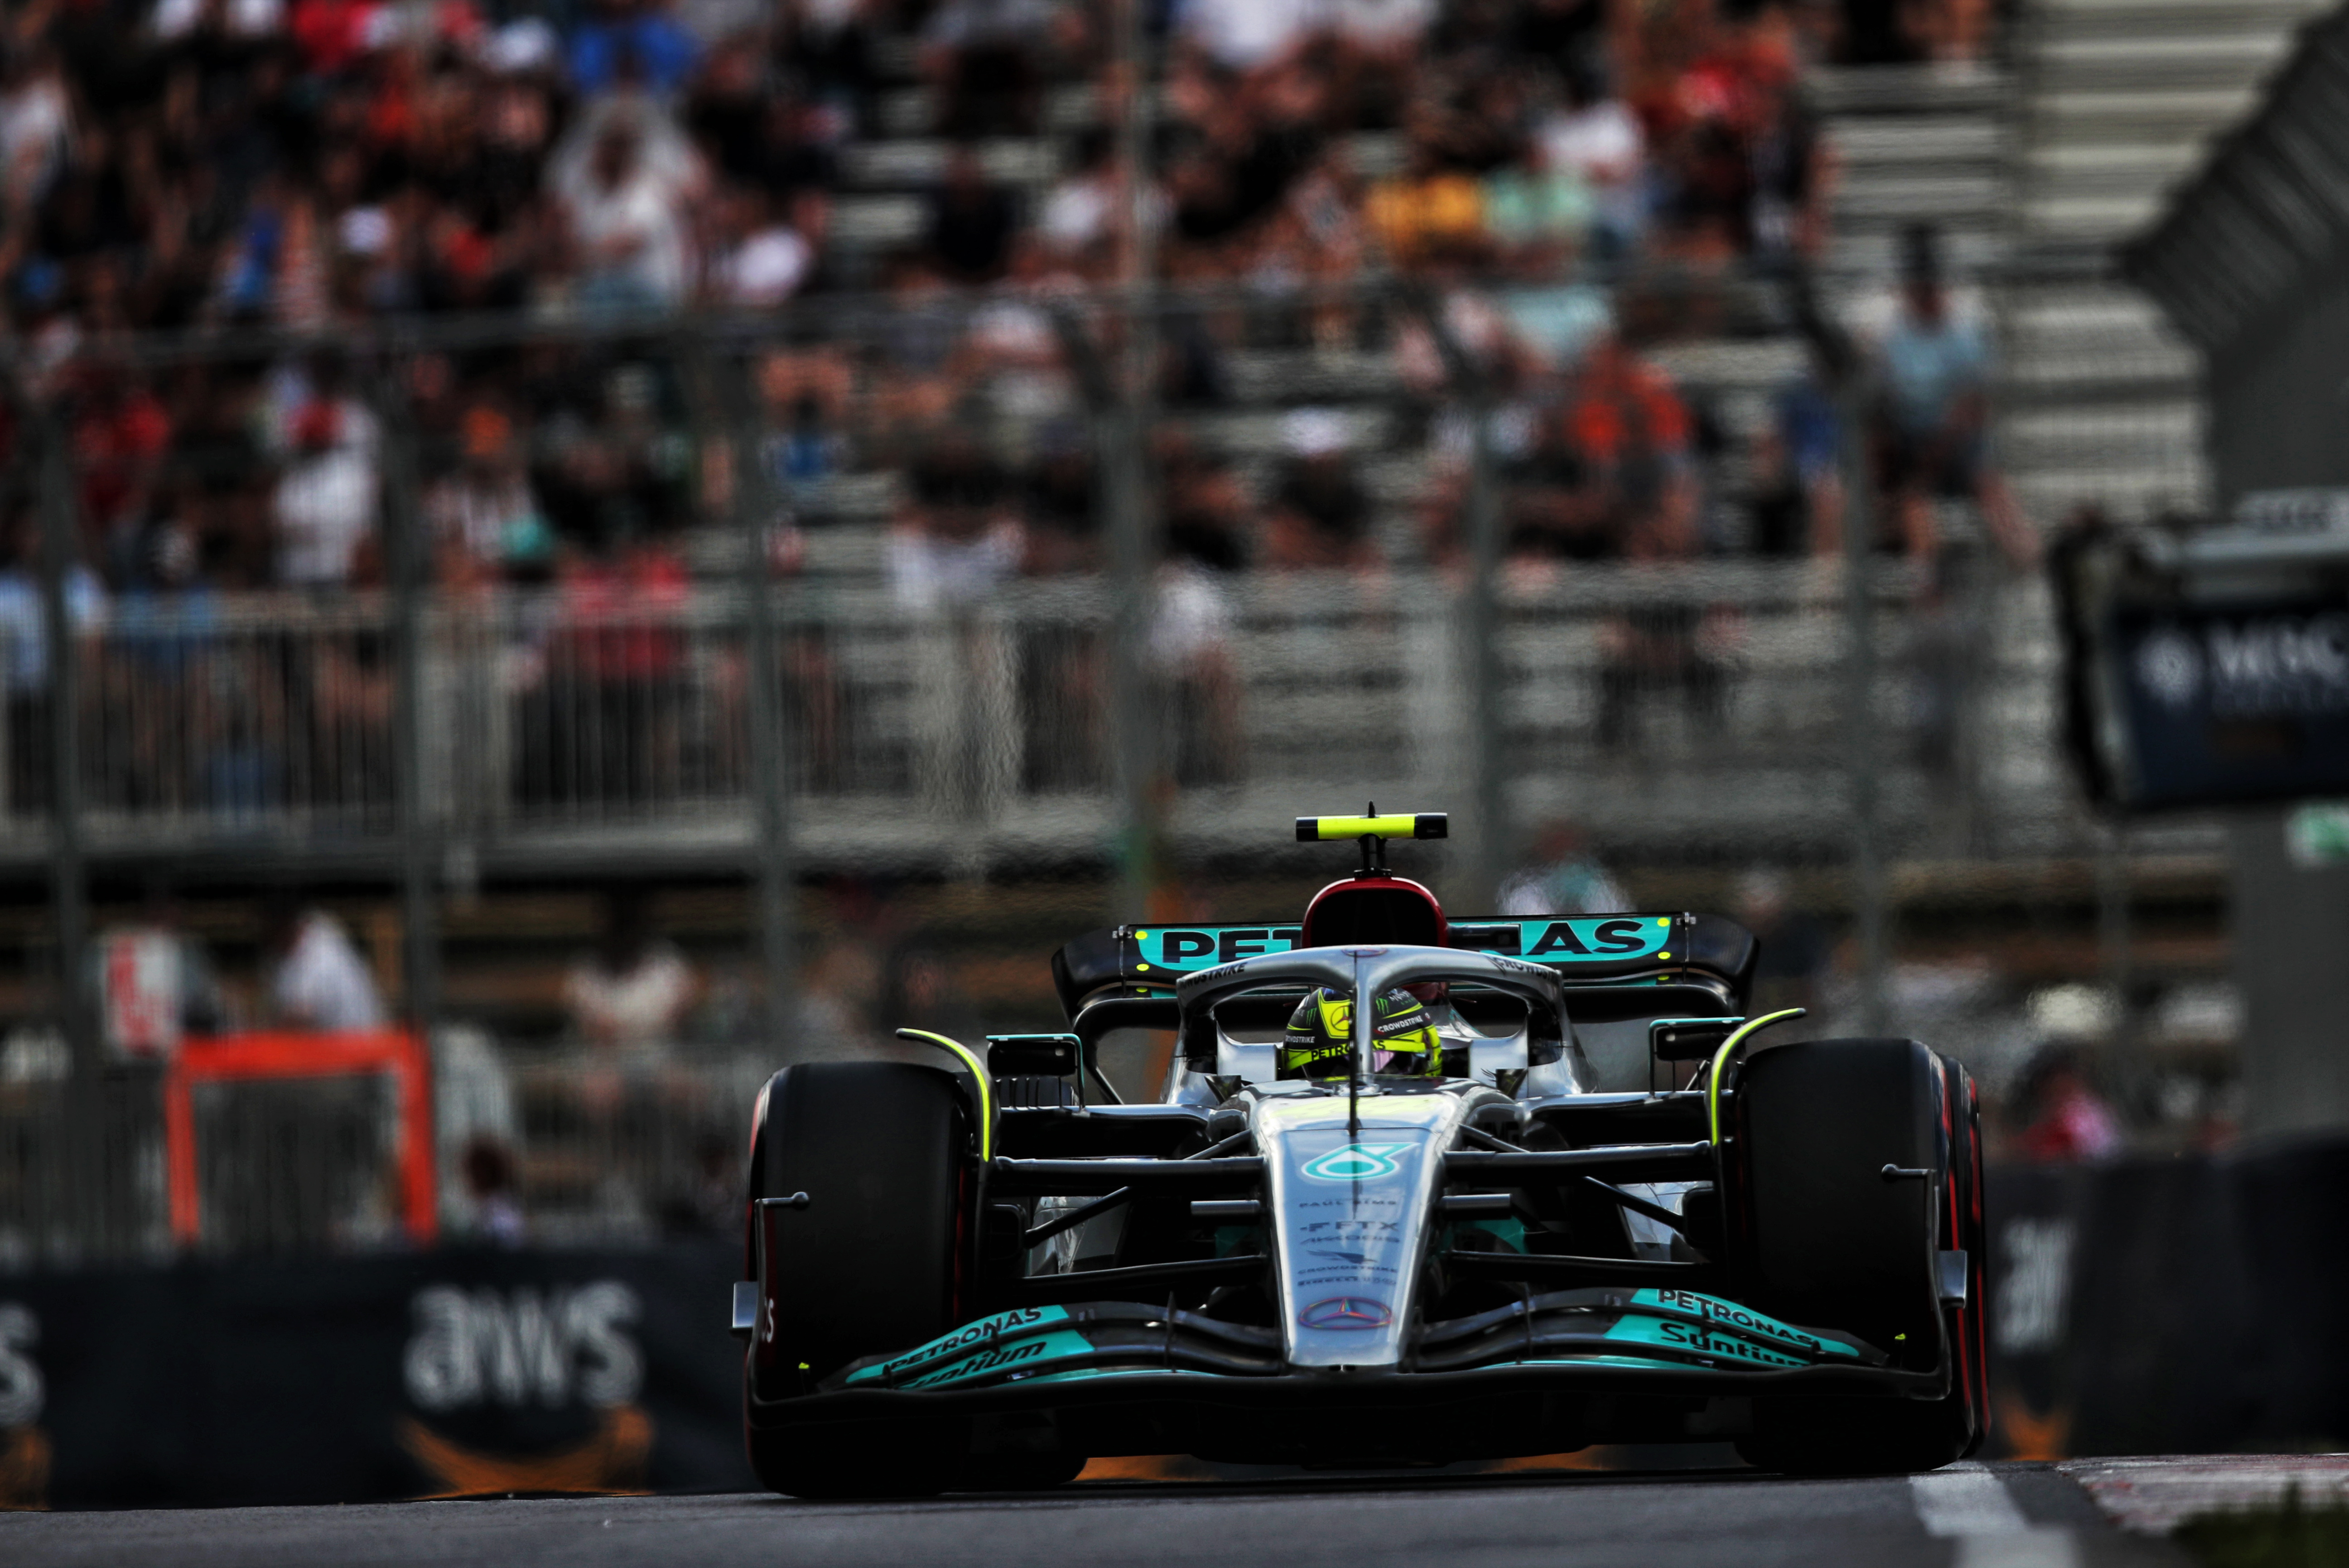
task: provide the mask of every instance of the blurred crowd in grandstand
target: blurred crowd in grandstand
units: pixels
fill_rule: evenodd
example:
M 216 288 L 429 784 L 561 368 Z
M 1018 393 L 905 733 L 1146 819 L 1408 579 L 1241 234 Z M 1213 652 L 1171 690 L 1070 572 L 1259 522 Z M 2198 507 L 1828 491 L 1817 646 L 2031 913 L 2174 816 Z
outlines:
M 771 471 L 788 493 L 855 469 L 905 476 L 891 576 L 909 605 L 975 597 L 1007 576 L 1081 569 L 1099 557 L 1091 466 L 1054 305 L 1131 271 L 1137 220 L 1169 281 L 1237 286 L 1250 309 L 1179 314 L 1165 324 L 1161 389 L 1177 406 L 1225 400 L 1231 347 L 1268 341 L 1392 352 L 1413 391 L 1438 392 L 1445 366 L 1424 329 L 1312 287 L 1397 272 L 1450 286 L 1449 327 L 1508 389 L 1512 548 L 1523 557 L 1675 558 L 1709 549 L 1690 465 L 1718 434 L 1637 346 L 1704 323 L 1685 281 L 1661 304 L 1601 287 L 1611 268 L 1669 268 L 1684 280 L 1817 251 L 1833 171 L 1795 79 L 1806 60 L 1906 53 L 1965 59 L 1983 47 L 1982 0 L 1758 5 L 1725 0 L 1191 0 L 1143 11 L 1161 65 L 1152 189 L 1136 202 L 1118 151 L 1117 6 L 1085 0 L 44 0 L 11 8 L 0 42 L 0 276 L 29 391 L 69 399 L 90 573 L 116 593 L 376 583 L 382 400 L 395 396 L 420 437 L 439 574 L 451 587 L 563 578 L 589 601 L 668 590 L 683 573 L 669 541 L 725 491 L 686 435 L 695 388 L 639 348 L 425 355 L 378 387 L 327 353 L 149 373 L 107 350 L 129 332 L 253 325 L 316 331 L 387 313 L 768 307 L 838 292 L 882 293 L 904 313 L 854 344 L 807 329 L 756 368 Z M 1216 452 L 1177 442 L 1163 453 L 1165 545 L 1203 569 L 1369 564 L 1380 556 L 1343 421 L 1304 411 L 1286 429 L 1288 461 L 1268 483 L 1240 486 Z M 883 143 L 885 59 L 908 57 L 929 89 L 907 148 L 932 182 L 903 241 L 841 240 L 832 220 L 845 169 Z M 1836 421 L 1807 380 L 1789 389 L 1774 452 L 1795 514 L 1754 530 L 1763 548 L 1823 545 Z M 1981 372 L 1980 323 L 1909 319 L 1895 410 L 1942 426 Z M 1423 547 L 1440 560 L 1456 547 L 1455 507 L 1438 485 Z M 948 303 L 966 286 L 990 291 L 976 310 Z

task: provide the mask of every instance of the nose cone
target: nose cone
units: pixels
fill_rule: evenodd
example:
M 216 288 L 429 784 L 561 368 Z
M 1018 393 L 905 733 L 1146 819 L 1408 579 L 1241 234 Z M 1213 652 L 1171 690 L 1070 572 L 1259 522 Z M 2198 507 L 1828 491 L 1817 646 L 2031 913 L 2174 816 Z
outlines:
M 1451 1147 L 1464 1105 L 1455 1095 L 1376 1095 L 1363 1099 L 1351 1127 L 1344 1097 L 1314 1096 L 1265 1100 L 1256 1109 L 1255 1131 L 1266 1157 L 1286 1359 L 1296 1369 L 1392 1369 L 1401 1364 L 1445 1149 Z

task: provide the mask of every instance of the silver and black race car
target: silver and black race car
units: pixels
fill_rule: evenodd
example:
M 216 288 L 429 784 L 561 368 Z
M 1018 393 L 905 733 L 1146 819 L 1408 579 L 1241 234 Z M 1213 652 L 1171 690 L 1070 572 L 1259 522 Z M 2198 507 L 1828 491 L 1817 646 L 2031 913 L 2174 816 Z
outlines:
M 768 1487 L 808 1498 L 1054 1486 L 1097 1457 L 1173 1453 L 1243 1463 L 1426 1464 L 1556 1453 L 1599 1443 L 1732 1442 L 1751 1463 L 1790 1472 L 1889 1472 L 1936 1468 L 1973 1452 L 1988 1421 L 1980 1295 L 1983 1240 L 1976 1093 L 1963 1067 L 1909 1039 L 1791 1040 L 1790 1015 L 1744 1016 L 1756 941 L 1726 919 L 1682 913 L 1449 920 L 1431 891 L 1386 869 L 1389 838 L 1444 836 L 1441 815 L 1299 819 L 1300 837 L 1361 841 L 1361 867 L 1317 895 L 1296 925 L 1119 928 L 1071 941 L 1052 960 L 1069 1033 L 988 1037 L 984 1054 L 935 1035 L 952 1068 L 880 1061 L 796 1064 L 773 1075 L 755 1111 L 736 1333 L 747 1339 L 745 1427 L 751 1464 Z M 1355 1005 L 1342 1074 L 1283 1076 L 1284 1032 L 1305 997 L 1380 998 L 1401 989 L 1426 1002 L 1438 1057 L 1402 1075 L 1372 1039 L 1372 1007 Z M 1173 1032 L 1175 1046 L 1159 1100 L 1121 1104 L 1095 1059 L 1102 1037 L 1126 1028 Z

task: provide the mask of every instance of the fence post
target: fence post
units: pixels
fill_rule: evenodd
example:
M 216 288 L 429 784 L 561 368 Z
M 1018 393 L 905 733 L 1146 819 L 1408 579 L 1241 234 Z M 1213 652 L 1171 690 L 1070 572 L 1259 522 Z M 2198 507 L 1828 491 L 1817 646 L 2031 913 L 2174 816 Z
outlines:
M 435 846 L 427 798 L 423 736 L 424 594 L 429 551 L 421 508 L 414 429 L 397 381 L 397 362 L 383 369 L 377 400 L 381 429 L 383 531 L 391 591 L 394 678 L 393 746 L 396 774 L 396 824 L 402 909 L 403 969 L 409 1024 L 429 1044 L 438 1016 L 440 988 Z
M 1874 638 L 1871 572 L 1875 528 L 1872 502 L 1873 470 L 1867 441 L 1869 403 L 1866 371 L 1856 356 L 1846 361 L 1837 402 L 1843 429 L 1842 472 L 1843 508 L 1842 526 L 1847 634 L 1845 703 L 1851 832 L 1852 891 L 1859 951 L 1858 1003 L 1862 1033 L 1881 1035 L 1889 1026 L 1886 978 L 1888 940 L 1887 883 L 1879 831 L 1880 801 L 1873 706 L 1878 659 Z
M 86 855 L 82 834 L 78 646 L 72 614 L 71 581 L 76 563 L 78 514 L 65 415 L 54 407 L 27 410 L 39 448 L 37 503 L 41 535 L 40 573 L 49 705 L 50 862 L 57 989 L 57 1022 L 71 1053 L 64 1201 L 60 1213 L 83 1248 L 100 1246 L 106 1223 L 108 1179 L 103 1118 L 103 1047 L 88 984 L 88 921 Z
M 2135 1021 L 2130 994 L 2133 983 L 2133 920 L 2129 824 L 2124 817 L 2104 823 L 2096 841 L 2095 873 L 2100 978 L 2112 1003 L 2111 1027 L 2104 1044 L 2103 1082 L 2120 1097 L 2131 1117 L 2145 1112 L 2148 1075 L 2137 1050 Z
M 1462 603 L 1464 663 L 1470 682 L 1473 851 L 1468 895 L 1473 908 L 1496 910 L 1513 843 L 1506 790 L 1500 609 L 1496 584 L 1502 545 L 1500 507 L 1492 445 L 1495 411 L 1487 379 L 1478 373 L 1470 381 L 1469 412 L 1473 422 L 1465 511 L 1471 567 Z
M 72 619 L 71 584 L 76 560 L 76 514 L 67 433 L 62 414 L 53 410 L 39 417 L 40 475 L 37 499 L 41 535 L 40 570 L 49 705 L 51 871 L 59 981 L 58 1019 L 74 1057 L 77 1076 L 95 1081 L 98 1070 L 100 1044 L 85 980 L 88 940 L 87 867 L 82 834 L 78 649 Z
M 1470 778 L 1465 885 L 1456 894 L 1462 908 L 1495 910 L 1514 845 L 1506 793 L 1497 577 L 1502 550 L 1501 509 L 1492 442 L 1495 407 L 1491 378 L 1452 333 L 1440 296 L 1415 290 L 1407 298 L 1433 337 L 1449 380 L 1464 400 L 1469 421 L 1469 466 L 1464 508 L 1470 571 L 1456 607 L 1459 655 L 1467 681 Z
M 1153 533 L 1148 452 L 1157 360 L 1156 301 L 1152 192 L 1147 177 L 1154 103 L 1143 0 L 1122 0 L 1117 16 L 1117 46 L 1125 88 L 1120 123 L 1120 158 L 1125 172 L 1123 374 L 1112 377 L 1105 441 L 1102 443 L 1111 582 L 1109 730 L 1120 812 L 1114 919 L 1126 922 L 1149 919 L 1151 895 L 1159 875 L 1159 729 L 1147 697 L 1144 655 L 1152 610 L 1150 582 Z
M 730 429 L 733 477 L 731 498 L 740 538 L 748 671 L 745 720 L 750 754 L 762 964 L 765 972 L 768 1031 L 778 1060 L 788 1060 L 796 981 L 795 867 L 788 797 L 787 738 L 781 702 L 779 638 L 766 543 L 777 503 L 762 455 L 750 380 L 753 369 L 746 358 L 730 375 L 719 372 L 719 386 Z

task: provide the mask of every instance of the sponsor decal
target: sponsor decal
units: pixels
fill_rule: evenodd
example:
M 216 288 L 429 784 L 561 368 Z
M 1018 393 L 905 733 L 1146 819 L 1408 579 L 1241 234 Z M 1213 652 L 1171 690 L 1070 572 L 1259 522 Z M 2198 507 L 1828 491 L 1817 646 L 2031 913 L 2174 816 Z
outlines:
M 1740 1336 L 1718 1332 L 1704 1325 L 1627 1314 L 1607 1331 L 1606 1339 L 1669 1346 L 1760 1366 L 1794 1368 L 1809 1365 L 1800 1357 L 1755 1344 Z
M 1527 958 L 1614 958 L 1644 954 L 1661 948 L 1669 925 L 1653 927 L 1640 919 L 1621 918 L 1604 919 L 1562 919 L 1547 922 L 1538 940 L 1521 950 Z
M 401 1419 L 397 1440 L 435 1484 L 426 1496 L 439 1498 L 478 1497 L 503 1492 L 643 1494 L 657 1430 L 650 1415 L 638 1406 L 627 1405 L 602 1411 L 595 1432 L 581 1441 L 563 1449 L 524 1456 L 479 1449 L 456 1442 L 411 1417 Z
M 2179 628 L 2164 626 L 2147 636 L 2136 650 L 2135 664 L 2138 682 L 2158 703 L 2178 709 L 2192 705 L 2203 684 L 2204 662 L 2200 647 Z
M 1095 1346 L 1079 1332 L 1063 1328 L 1007 1343 L 989 1342 L 975 1352 L 900 1381 L 896 1386 L 908 1389 L 938 1387 L 994 1375 L 1006 1367 L 1025 1368 L 1091 1353 Z M 851 1384 L 878 1374 L 873 1368 L 850 1378 Z M 1010 1375 L 1017 1377 L 1030 1375 L 1023 1369 Z
M 405 1348 L 402 1367 L 407 1392 L 417 1407 L 436 1412 L 481 1405 L 562 1407 L 572 1400 L 606 1409 L 633 1403 L 645 1378 L 644 1355 L 625 1327 L 640 1318 L 641 1304 L 635 1290 L 620 1281 L 606 1280 L 574 1288 L 429 1286 L 410 1301 L 415 1331 Z
M 39 1322 L 30 1308 L 17 1302 L 0 1303 L 0 1429 L 29 1426 L 39 1419 L 46 1405 L 47 1388 L 41 1368 L 30 1352 L 39 1340 Z
M 1339 1295 L 1314 1302 L 1299 1312 L 1299 1325 L 1309 1330 L 1348 1331 L 1368 1331 L 1386 1327 L 1392 1321 L 1392 1312 L 1385 1303 L 1363 1296 Z
M 1669 916 L 1554 918 L 1459 923 L 1464 937 L 1472 932 L 1481 939 L 1475 950 L 1495 957 L 1538 961 L 1533 967 L 1546 971 L 1561 964 L 1609 961 L 1660 955 L 1669 941 L 1671 927 Z M 1154 974 L 1167 971 L 1189 978 L 1262 954 L 1297 950 L 1302 940 L 1301 927 L 1268 925 L 1189 928 L 1152 928 L 1133 933 L 1135 961 Z M 1348 951 L 1381 952 L 1380 948 Z
M 1266 926 L 1195 929 L 1163 929 L 1138 933 L 1135 940 L 1141 960 L 1160 968 L 1180 971 L 1196 969 L 1206 965 L 1225 965 L 1267 953 L 1294 950 L 1302 940 L 1301 927 Z
M 970 1347 L 999 1337 L 1005 1331 L 1065 1320 L 1069 1315 L 1063 1307 L 1052 1306 L 1014 1309 L 978 1320 L 892 1360 L 852 1374 L 847 1381 L 851 1383 L 879 1379 L 892 1379 L 930 1362 L 951 1358 Z M 921 1386 L 925 1379 L 908 1386 Z
M 1398 1174 L 1402 1160 L 1418 1148 L 1414 1143 L 1350 1143 L 1312 1158 L 1300 1167 L 1300 1174 L 1315 1181 L 1345 1182 L 1380 1179 Z
M 2052 1353 L 2064 1343 L 2068 1315 L 2068 1287 L 2075 1234 L 2071 1220 L 2053 1217 L 2016 1217 L 2006 1221 L 2000 1231 L 1997 1251 L 2005 1258 L 2005 1274 L 1995 1295 L 1992 1321 L 2000 1351 L 2018 1355 Z
M 1042 1358 L 1048 1347 L 1042 1339 L 1029 1339 L 1008 1345 L 992 1347 L 949 1366 L 935 1370 L 907 1381 L 906 1387 L 926 1387 L 993 1371 L 1003 1366 Z
M 1702 1315 L 1712 1322 L 1798 1346 L 1816 1355 L 1826 1355 L 1857 1359 L 1859 1353 L 1849 1345 L 1824 1339 L 1735 1303 L 1687 1291 L 1643 1289 L 1633 1293 L 1633 1303 L 1664 1307 Z
M 1371 1266 L 1373 1260 L 1370 1253 L 1333 1248 L 1313 1248 L 1309 1250 L 1313 1257 L 1330 1259 L 1351 1265 L 1355 1268 L 1366 1270 Z

